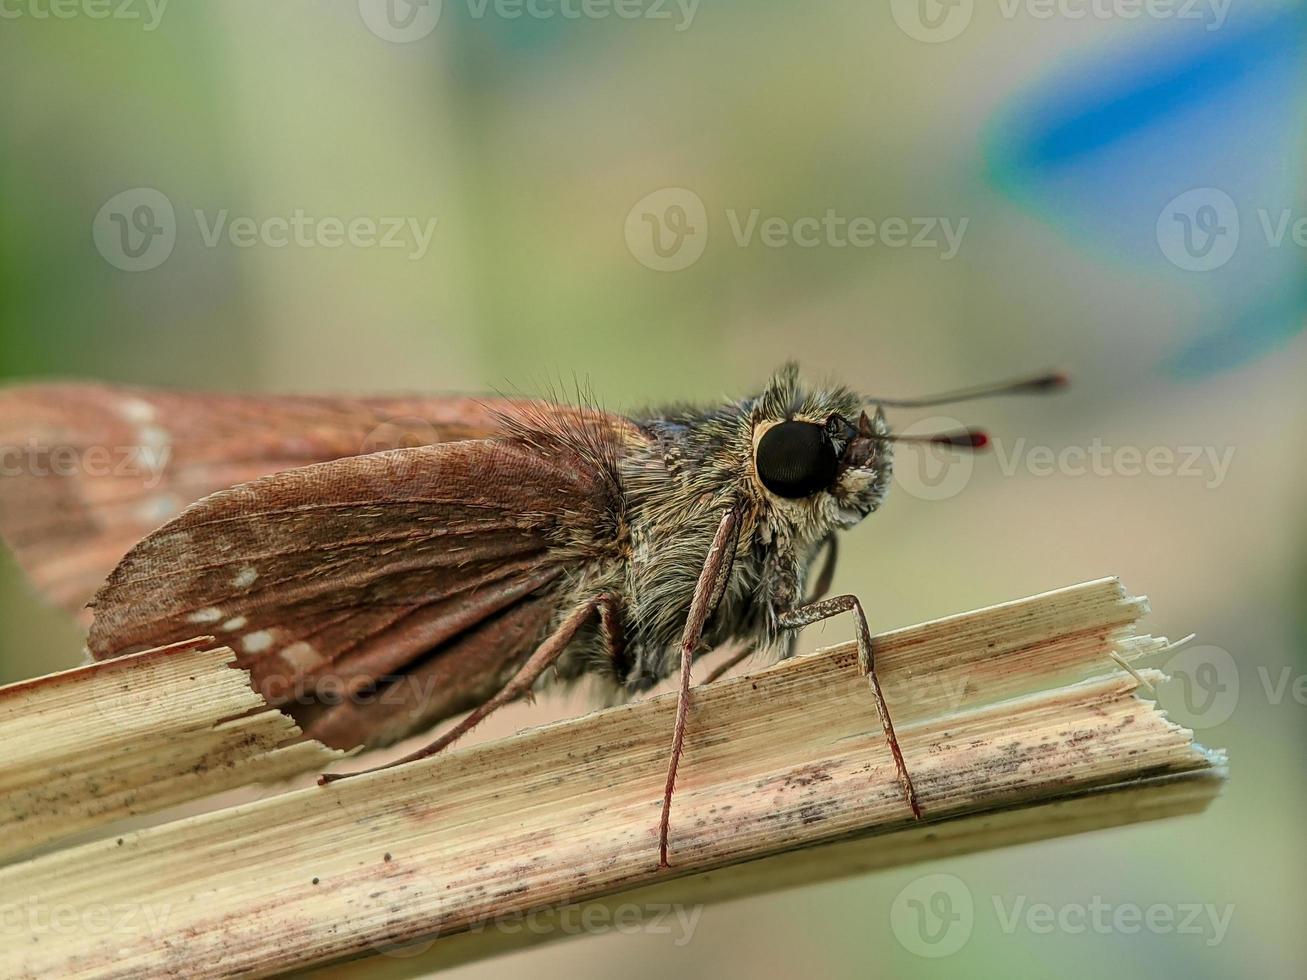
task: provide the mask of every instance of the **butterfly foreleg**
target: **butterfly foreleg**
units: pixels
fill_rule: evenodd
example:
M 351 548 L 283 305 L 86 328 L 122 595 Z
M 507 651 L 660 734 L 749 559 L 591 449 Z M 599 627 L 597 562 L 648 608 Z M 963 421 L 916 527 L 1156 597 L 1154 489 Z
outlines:
M 696 583 L 680 646 L 680 681 L 672 747 L 665 786 L 659 833 L 659 867 L 668 867 L 667 853 L 671 802 L 679 763 L 683 748 L 691 689 L 691 665 L 700 643 L 706 622 L 725 591 L 730 572 L 738 531 L 738 517 L 733 509 L 723 515 Z

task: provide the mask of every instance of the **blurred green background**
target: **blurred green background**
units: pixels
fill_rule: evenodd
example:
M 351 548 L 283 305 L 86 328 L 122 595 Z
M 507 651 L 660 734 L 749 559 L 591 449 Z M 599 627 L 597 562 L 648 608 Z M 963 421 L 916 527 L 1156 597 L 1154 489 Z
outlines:
M 998 452 L 951 469 L 905 450 L 888 504 L 847 539 L 835 589 L 860 593 L 877 627 L 893 627 L 1113 573 L 1154 601 L 1150 630 L 1175 637 L 1197 631 L 1204 653 L 1174 665 L 1201 689 L 1210 653 L 1226 708 L 1161 692 L 1205 744 L 1231 749 L 1232 782 L 1207 815 L 920 866 L 707 909 L 687 942 L 650 932 L 589 937 L 455 971 L 458 977 L 871 976 L 1300 976 L 1304 957 L 1304 581 L 1307 547 L 1301 500 L 1307 205 L 1304 195 L 1304 15 L 1296 4 L 892 0 L 891 4 L 536 0 L 193 2 L 7 0 L 0 9 L 0 376 L 83 377 L 193 388 L 314 392 L 526 388 L 579 376 L 613 409 L 750 392 L 785 358 L 876 395 L 912 394 L 1060 365 L 1076 386 L 1059 400 L 991 402 L 950 410 L 995 432 Z M 78 628 L 31 596 L 8 554 L 0 556 L 0 682 L 65 668 L 81 659 Z M 891 927 L 891 902 L 927 874 L 951 874 L 973 897 L 971 932 L 956 953 L 933 959 Z M 1014 906 L 1080 909 L 1092 904 L 1228 911 L 1228 928 L 1082 928 L 1007 923 Z M 488 736 L 550 719 L 580 706 L 548 698 L 497 719 Z M 839 620 L 807 637 L 807 647 L 846 638 Z

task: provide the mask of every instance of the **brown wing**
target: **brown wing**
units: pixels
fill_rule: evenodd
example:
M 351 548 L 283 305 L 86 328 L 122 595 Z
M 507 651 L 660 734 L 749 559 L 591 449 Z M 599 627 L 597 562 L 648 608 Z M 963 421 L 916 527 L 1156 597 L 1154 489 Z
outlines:
M 39 384 L 0 389 L 0 532 L 40 590 L 64 608 L 77 613 L 132 544 L 204 496 L 272 473 L 379 450 L 489 437 L 500 432 L 500 416 L 540 403 L 503 398 L 462 396 L 361 398 L 187 393 L 92 384 Z M 583 411 L 551 406 L 547 410 L 565 415 Z M 626 424 L 616 416 L 602 416 L 611 427 Z
M 611 548 L 615 509 L 611 469 L 588 453 L 512 439 L 468 441 L 379 453 L 294 469 L 207 497 L 133 547 L 96 597 L 88 647 L 98 660 L 201 633 L 215 633 L 235 649 L 260 693 L 295 717 L 307 733 L 335 747 L 385 744 L 485 700 L 510 676 L 548 627 L 571 570 Z

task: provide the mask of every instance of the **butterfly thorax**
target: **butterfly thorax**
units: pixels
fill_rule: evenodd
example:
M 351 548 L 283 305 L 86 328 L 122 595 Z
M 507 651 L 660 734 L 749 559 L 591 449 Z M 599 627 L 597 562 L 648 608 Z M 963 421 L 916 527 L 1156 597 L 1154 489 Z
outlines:
M 801 601 L 807 570 L 822 541 L 833 531 L 835 514 L 828 506 L 778 507 L 757 483 L 753 473 L 752 453 L 759 399 L 750 399 L 709 410 L 679 409 L 637 420 L 647 442 L 620 460 L 629 542 L 620 590 L 626 621 L 623 669 L 616 679 L 629 691 L 645 690 L 675 671 L 679 663 L 681 635 L 700 572 L 724 512 L 734 509 L 741 519 L 726 589 L 707 625 L 700 651 L 726 644 L 747 645 L 763 653 L 778 649 L 778 615 Z

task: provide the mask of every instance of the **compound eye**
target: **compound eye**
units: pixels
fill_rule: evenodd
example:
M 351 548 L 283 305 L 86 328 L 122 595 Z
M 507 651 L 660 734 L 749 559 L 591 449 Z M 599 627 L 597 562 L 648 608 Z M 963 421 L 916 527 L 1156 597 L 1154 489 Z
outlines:
M 783 498 L 800 499 L 832 486 L 838 469 L 838 457 L 834 444 L 823 426 L 804 421 L 784 421 L 768 429 L 758 443 L 755 456 L 756 470 L 764 486 L 771 492 Z

